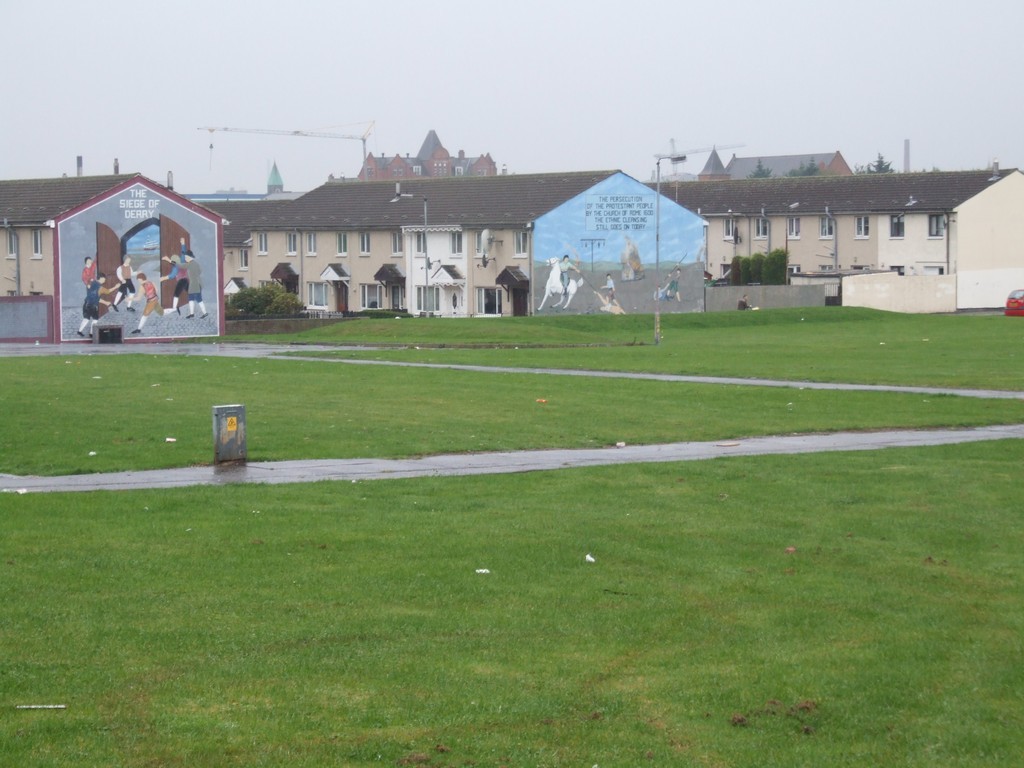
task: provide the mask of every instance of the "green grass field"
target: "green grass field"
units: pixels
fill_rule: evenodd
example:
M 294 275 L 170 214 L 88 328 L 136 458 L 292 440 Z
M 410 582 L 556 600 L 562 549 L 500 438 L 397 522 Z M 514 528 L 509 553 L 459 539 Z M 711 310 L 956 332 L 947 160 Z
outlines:
M 795 457 L 761 457 L 477 477 L 77 494 L 0 494 L 0 766 L 628 766 L 1010 766 L 1024 749 L 1024 551 L 1019 440 L 965 445 Z M 5 418 L 0 436 L 0 472 L 53 474 L 208 463 L 212 457 L 210 406 L 238 401 L 248 405 L 250 459 L 376 456 L 731 437 L 840 429 L 1019 423 L 1021 402 L 901 394 L 835 392 L 356 365 L 323 361 L 141 356 L 0 359 Z M 707 333 L 753 351 L 742 374 L 724 363 L 721 375 L 776 376 L 782 319 L 765 312 L 672 324 L 662 346 L 634 345 L 604 318 L 582 318 L 564 331 L 573 347 L 553 348 L 556 324 L 430 321 L 443 348 L 340 353 L 420 359 L 451 354 L 466 364 L 551 354 L 561 368 L 611 366 L 624 353 L 623 370 L 661 370 L 669 353 L 701 372 L 714 361 L 710 347 L 675 337 Z M 858 382 L 894 377 L 890 360 L 833 361 L 835 340 L 889 328 L 885 349 L 921 337 L 898 368 L 902 384 L 1000 381 L 1003 389 L 1020 389 L 1023 324 L 987 322 L 1001 318 L 911 318 L 865 313 L 806 319 L 794 339 L 826 379 L 856 369 Z M 406 338 L 380 342 L 427 345 L 416 320 L 400 321 Z M 971 352 L 966 364 L 923 337 Z M 834 332 L 804 333 L 809 322 Z M 59 703 L 65 709 L 17 709 Z

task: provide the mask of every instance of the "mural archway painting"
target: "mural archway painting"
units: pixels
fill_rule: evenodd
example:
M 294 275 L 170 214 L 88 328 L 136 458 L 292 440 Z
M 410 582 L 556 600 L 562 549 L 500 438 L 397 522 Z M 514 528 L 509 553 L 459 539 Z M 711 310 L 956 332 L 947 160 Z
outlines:
M 615 174 L 534 221 L 533 242 L 533 300 L 536 313 L 653 313 L 658 300 L 661 312 L 694 312 L 703 310 L 703 297 L 706 221 L 699 216 L 663 197 L 660 206 L 660 250 L 657 246 L 657 198 L 656 191 L 625 174 Z
M 65 214 L 55 223 L 57 234 L 55 250 L 59 273 L 59 321 L 61 341 L 91 336 L 94 327 L 120 326 L 124 338 L 187 337 L 219 335 L 221 329 L 220 270 L 221 229 L 219 219 L 212 213 L 140 179 Z

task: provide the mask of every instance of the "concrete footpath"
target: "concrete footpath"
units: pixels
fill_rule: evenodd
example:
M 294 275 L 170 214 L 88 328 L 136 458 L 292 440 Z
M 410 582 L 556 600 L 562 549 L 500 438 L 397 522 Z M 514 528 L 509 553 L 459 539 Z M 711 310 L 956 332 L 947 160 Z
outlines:
M 0 475 L 0 492 L 17 493 L 149 489 L 240 483 L 305 483 L 325 480 L 350 481 L 527 472 L 614 464 L 689 461 L 733 456 L 786 455 L 817 452 L 877 450 L 887 448 L 930 446 L 1005 439 L 1024 439 L 1024 424 L 959 429 L 902 430 L 782 436 L 729 440 L 596 448 L 439 455 L 410 459 L 301 460 L 274 462 L 252 462 L 239 466 L 211 466 L 51 477 Z M 1024 392 L 990 390 L 836 384 L 756 379 L 493 367 L 297 357 L 303 351 L 337 351 L 339 347 L 277 346 L 250 344 L 200 344 L 92 345 L 65 344 L 61 345 L 0 345 L 0 356 L 110 354 L 156 354 L 316 360 L 327 363 L 389 365 L 440 368 L 499 373 L 607 377 L 699 383 L 837 390 L 880 391 L 1003 399 L 1024 399 Z

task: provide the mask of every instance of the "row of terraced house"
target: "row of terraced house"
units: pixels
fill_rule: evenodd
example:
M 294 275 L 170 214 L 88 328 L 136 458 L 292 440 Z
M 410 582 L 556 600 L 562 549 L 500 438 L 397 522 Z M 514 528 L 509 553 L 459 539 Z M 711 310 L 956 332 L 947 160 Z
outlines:
M 89 231 L 76 250 L 66 245 L 62 255 L 77 262 L 110 239 L 107 265 L 116 266 L 131 249 L 159 248 L 164 263 L 150 262 L 167 277 L 187 239 L 203 245 L 206 299 L 217 304 L 239 288 L 275 282 L 300 296 L 309 311 L 326 313 L 384 309 L 458 317 L 526 315 L 542 312 L 650 311 L 672 283 L 727 276 L 737 257 L 786 249 L 792 280 L 842 276 L 845 296 L 858 294 L 845 287 L 862 278 L 878 283 L 875 299 L 904 309 L 900 295 L 921 296 L 919 310 L 999 307 L 1008 291 L 1024 284 L 1024 245 L 1016 222 L 1024 209 L 1024 176 L 1016 169 L 976 171 L 840 175 L 732 180 L 641 182 L 618 171 L 413 178 L 396 181 L 332 181 L 292 199 L 193 202 L 168 187 L 136 175 L 0 181 L 0 210 L 5 228 L 4 281 L 7 296 L 56 296 L 69 315 L 75 314 L 69 275 L 62 300 L 56 238 L 63 225 L 69 234 Z M 118 194 L 118 225 L 82 224 L 83 212 Z M 703 294 L 677 292 L 662 310 L 695 312 L 705 308 Z M 910 278 L 929 278 L 925 296 Z M 569 280 L 557 273 L 567 260 Z

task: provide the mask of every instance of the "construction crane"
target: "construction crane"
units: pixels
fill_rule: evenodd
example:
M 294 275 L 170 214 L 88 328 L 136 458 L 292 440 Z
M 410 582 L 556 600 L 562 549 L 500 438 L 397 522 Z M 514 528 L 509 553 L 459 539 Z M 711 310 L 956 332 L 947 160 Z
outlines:
M 196 130 L 204 130 L 210 133 L 219 132 L 231 132 L 264 134 L 319 138 L 341 139 L 358 140 L 362 142 L 362 153 L 361 164 L 365 161 L 367 154 L 367 137 L 372 133 L 376 121 L 369 121 L 366 130 L 360 135 L 341 134 L 317 131 L 263 129 L 223 127 L 201 127 Z
M 738 144 L 716 145 L 710 147 L 687 149 L 680 151 L 676 149 L 676 144 L 675 139 L 670 139 L 670 155 L 673 159 L 673 170 L 679 164 L 686 161 L 688 155 L 708 153 L 720 149 L 724 150 L 738 148 L 745 146 L 744 144 Z M 669 180 L 673 180 L 681 174 L 674 173 L 664 177 Z

